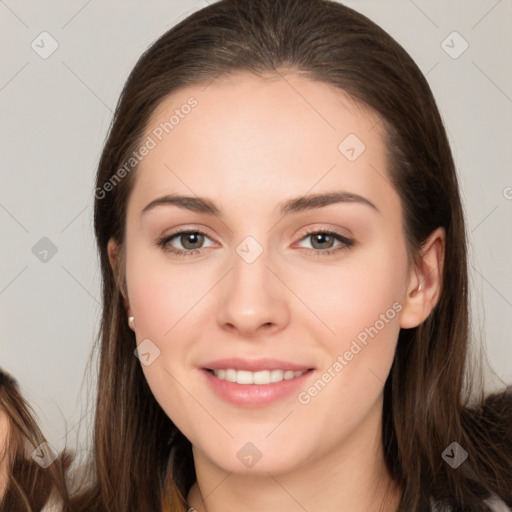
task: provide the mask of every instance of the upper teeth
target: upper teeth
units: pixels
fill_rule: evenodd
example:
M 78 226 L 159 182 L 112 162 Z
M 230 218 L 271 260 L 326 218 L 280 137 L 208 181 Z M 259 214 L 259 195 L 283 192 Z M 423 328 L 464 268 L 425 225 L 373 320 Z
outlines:
M 221 369 L 217 370 L 213 370 L 214 375 L 220 379 L 239 384 L 266 384 L 279 382 L 283 380 L 288 380 L 302 375 L 305 371 L 275 370 L 265 370 L 253 372 L 249 371 L 232 369 Z

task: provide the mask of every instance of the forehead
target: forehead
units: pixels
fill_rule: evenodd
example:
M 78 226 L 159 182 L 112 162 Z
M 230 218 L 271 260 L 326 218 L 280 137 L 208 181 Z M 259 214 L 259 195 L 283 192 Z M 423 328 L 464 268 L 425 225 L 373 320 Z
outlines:
M 323 135 L 335 141 L 348 128 L 363 135 L 367 128 L 377 128 L 375 135 L 380 134 L 379 117 L 373 110 L 354 99 L 346 92 L 329 84 L 291 72 L 260 76 L 249 73 L 238 73 L 233 75 L 221 76 L 207 83 L 184 87 L 170 94 L 160 102 L 150 117 L 146 127 L 147 135 L 159 126 L 169 121 L 174 113 L 180 116 L 171 122 L 174 136 L 183 131 L 187 123 L 181 123 L 190 113 L 197 130 L 201 133 L 201 124 L 214 123 L 222 135 L 243 125 L 244 129 L 242 133 L 235 132 L 246 140 L 248 135 L 254 136 L 256 131 L 263 136 L 265 131 L 271 136 L 279 135 L 280 142 L 286 139 L 286 134 L 292 132 L 296 135 L 301 131 L 305 134 Z M 193 97 L 198 106 L 190 110 L 186 104 Z M 209 132 L 209 139 L 213 140 L 216 133 Z M 293 126 L 298 120 L 297 130 L 293 130 Z M 184 116 L 179 110 L 186 111 Z M 304 130 L 306 123 L 309 129 Z
M 394 192 L 386 178 L 386 151 L 381 123 L 377 114 L 334 86 L 291 73 L 262 77 L 246 73 L 221 77 L 209 83 L 182 88 L 165 98 L 152 113 L 146 126 L 145 139 L 151 138 L 154 146 L 139 164 L 136 189 L 147 199 L 152 195 L 173 191 L 204 196 L 214 195 L 244 202 L 249 196 L 275 201 L 282 199 L 284 191 L 291 196 L 349 185 L 354 193 L 377 194 L 387 187 L 390 194 Z

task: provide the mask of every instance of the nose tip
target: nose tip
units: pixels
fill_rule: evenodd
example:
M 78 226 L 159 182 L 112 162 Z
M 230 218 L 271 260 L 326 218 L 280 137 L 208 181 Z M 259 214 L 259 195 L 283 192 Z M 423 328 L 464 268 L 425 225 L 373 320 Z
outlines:
M 218 322 L 223 328 L 248 338 L 252 338 L 259 333 L 270 333 L 282 328 L 288 321 L 286 290 L 268 267 L 265 254 L 260 254 L 257 259 L 249 263 L 242 257 L 237 256 L 233 271 L 226 278 L 221 290 L 220 306 L 218 310 Z M 247 242 L 251 252 L 251 242 Z

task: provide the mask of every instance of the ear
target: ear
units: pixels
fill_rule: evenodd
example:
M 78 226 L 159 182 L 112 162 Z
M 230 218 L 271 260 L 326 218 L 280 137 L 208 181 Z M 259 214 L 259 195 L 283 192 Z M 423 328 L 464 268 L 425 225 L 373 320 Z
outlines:
M 120 267 L 121 263 L 119 251 L 120 253 L 120 247 L 118 243 L 112 238 L 110 238 L 107 245 L 107 252 L 109 260 L 112 270 L 117 282 L 118 282 L 120 291 L 124 299 L 124 305 L 127 312 L 128 316 L 132 316 L 132 314 L 128 299 L 127 294 L 124 278 L 125 277 L 121 274 L 125 271 Z
M 400 328 L 414 328 L 421 324 L 431 313 L 440 298 L 443 284 L 442 279 L 443 273 L 446 237 L 444 228 L 441 227 L 434 230 L 422 246 L 420 259 L 411 269 L 409 277 L 407 290 L 401 317 Z

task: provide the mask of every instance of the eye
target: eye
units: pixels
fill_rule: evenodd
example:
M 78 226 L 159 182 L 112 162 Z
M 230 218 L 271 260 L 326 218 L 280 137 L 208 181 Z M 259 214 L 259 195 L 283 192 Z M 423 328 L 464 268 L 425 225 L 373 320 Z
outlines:
M 196 229 L 184 229 L 186 230 L 181 230 L 161 238 L 155 243 L 165 251 L 180 256 L 189 256 L 201 251 L 205 239 L 209 239 L 206 233 Z M 173 241 L 181 244 L 183 248 L 178 248 L 173 245 Z
M 313 249 L 307 249 L 307 253 L 312 253 L 318 256 L 330 255 L 349 248 L 354 245 L 355 241 L 348 238 L 336 232 L 325 230 L 318 230 L 314 231 L 309 231 L 301 240 L 311 239 Z M 339 245 L 334 245 L 337 241 Z
M 156 241 L 156 245 L 160 247 L 166 252 L 180 256 L 191 256 L 200 252 L 204 249 L 203 244 L 209 238 L 207 234 L 197 229 L 186 229 L 164 236 Z M 327 230 L 317 230 L 315 231 L 310 231 L 300 240 L 312 239 L 312 249 L 305 248 L 306 251 L 317 256 L 326 256 L 337 253 L 350 247 L 356 242 L 336 232 Z M 182 248 L 177 247 L 173 244 L 177 243 L 181 244 Z M 338 245 L 334 245 L 337 241 Z

